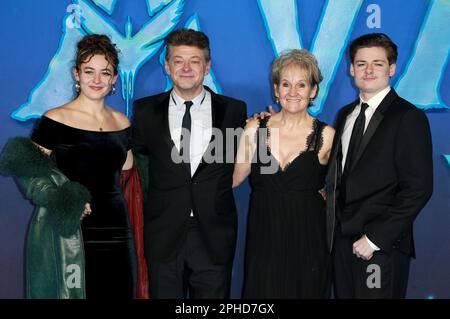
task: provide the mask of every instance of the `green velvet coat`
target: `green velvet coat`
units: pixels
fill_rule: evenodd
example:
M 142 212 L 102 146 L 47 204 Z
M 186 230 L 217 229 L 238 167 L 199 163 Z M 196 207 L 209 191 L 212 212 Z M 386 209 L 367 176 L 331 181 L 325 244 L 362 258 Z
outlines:
M 80 224 L 80 219 L 85 203 L 90 202 L 90 195 L 87 189 L 79 183 L 70 181 L 56 166 L 29 138 L 17 137 L 10 140 L 5 146 L 0 156 L 0 174 L 14 177 L 24 196 L 36 206 L 32 217 L 27 236 L 26 245 L 26 298 L 75 299 L 85 298 L 84 253 Z

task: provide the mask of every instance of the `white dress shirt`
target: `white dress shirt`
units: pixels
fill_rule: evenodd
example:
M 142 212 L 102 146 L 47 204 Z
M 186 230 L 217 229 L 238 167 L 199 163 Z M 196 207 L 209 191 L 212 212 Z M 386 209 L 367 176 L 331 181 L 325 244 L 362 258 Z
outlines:
M 193 176 L 201 161 L 204 153 L 211 141 L 212 129 L 211 94 L 207 91 L 204 88 L 199 95 L 191 100 L 193 104 L 190 109 L 191 119 L 190 153 L 191 178 Z M 182 123 L 186 108 L 184 102 L 187 101 L 177 95 L 175 91 L 172 90 L 169 103 L 168 119 L 171 137 L 178 151 L 180 151 Z M 189 216 L 193 216 L 192 210 Z
M 364 132 L 365 132 L 372 117 L 374 113 L 383 100 L 390 91 L 392 87 L 388 86 L 370 99 L 368 101 L 364 101 L 360 94 L 360 102 L 348 116 L 347 116 L 343 132 L 341 139 L 342 151 L 342 170 L 344 169 L 351 136 L 354 125 L 357 118 L 360 112 L 362 103 L 366 103 L 370 106 L 365 110 L 365 123 Z M 379 250 L 381 249 L 371 242 L 367 236 L 365 236 L 370 246 L 375 250 Z
M 191 176 L 193 176 L 210 142 L 212 133 L 212 123 L 211 100 L 211 94 L 204 89 L 199 95 L 191 100 L 193 104 L 190 109 L 191 119 L 190 157 Z M 184 103 L 186 100 L 178 96 L 174 90 L 172 90 L 169 105 L 169 126 L 171 137 L 179 152 L 180 149 L 182 122 L 186 107 Z
M 360 95 L 360 102 L 348 116 L 347 116 L 343 132 L 341 139 L 342 149 L 342 171 L 344 169 L 348 150 L 351 136 L 354 125 L 357 118 L 360 112 L 362 103 L 366 103 L 370 106 L 365 110 L 365 123 L 364 132 L 365 132 L 372 117 L 375 111 L 379 105 L 392 88 L 388 86 L 377 94 L 367 101 L 364 101 Z

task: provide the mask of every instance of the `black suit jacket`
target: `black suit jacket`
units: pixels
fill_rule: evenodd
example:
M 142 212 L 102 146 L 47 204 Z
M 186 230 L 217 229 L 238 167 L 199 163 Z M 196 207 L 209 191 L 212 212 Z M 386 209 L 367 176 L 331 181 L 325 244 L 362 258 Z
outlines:
M 365 132 L 359 151 L 347 178 L 345 201 L 340 196 L 341 154 L 341 138 L 346 119 L 358 103 L 359 99 L 341 109 L 336 118 L 336 130 L 327 177 L 327 226 L 328 246 L 331 251 L 337 216 L 344 236 L 357 236 L 365 234 L 375 245 L 388 252 L 396 248 L 415 258 L 412 229 L 414 220 L 431 196 L 433 183 L 431 134 L 427 118 L 423 112 L 407 101 L 398 96 L 392 88 L 373 115 Z
M 233 259 L 235 251 L 237 228 L 237 217 L 232 186 L 233 162 L 237 150 L 238 136 L 234 140 L 234 145 L 225 144 L 226 128 L 241 128 L 245 125 L 246 113 L 246 106 L 244 102 L 216 94 L 206 87 L 211 94 L 212 126 L 222 131 L 223 139 L 212 139 L 192 179 L 184 164 L 172 160 L 171 156 L 178 153 L 171 138 L 168 120 L 169 92 L 140 99 L 134 103 L 133 136 L 134 151 L 148 156 L 148 194 L 144 212 L 144 231 L 145 253 L 148 259 L 154 261 L 167 261 L 174 257 L 177 249 L 183 239 L 191 210 L 197 218 L 201 233 L 213 261 L 219 264 L 230 263 Z M 205 160 L 205 154 L 213 154 L 222 161 L 210 163 Z

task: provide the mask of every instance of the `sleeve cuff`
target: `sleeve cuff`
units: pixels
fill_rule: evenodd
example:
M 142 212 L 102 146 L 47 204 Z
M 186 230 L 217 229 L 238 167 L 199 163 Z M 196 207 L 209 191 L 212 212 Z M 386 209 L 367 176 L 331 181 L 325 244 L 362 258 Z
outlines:
M 379 251 L 380 249 L 379 247 L 375 245 L 371 240 L 370 242 L 370 240 L 365 234 L 365 238 L 370 246 L 370 247 L 376 251 Z

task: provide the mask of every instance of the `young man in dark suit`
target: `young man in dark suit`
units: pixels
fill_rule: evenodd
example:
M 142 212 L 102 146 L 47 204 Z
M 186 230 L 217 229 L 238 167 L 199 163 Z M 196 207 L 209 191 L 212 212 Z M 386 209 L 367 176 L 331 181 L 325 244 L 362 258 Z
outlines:
M 415 256 L 413 237 L 413 221 L 432 195 L 433 182 L 431 134 L 427 118 L 423 112 L 407 101 L 398 96 L 389 83 L 396 70 L 397 47 L 387 35 L 378 33 L 364 35 L 354 40 L 350 46 L 350 72 L 359 91 L 359 99 L 339 110 L 335 125 L 336 131 L 327 180 L 327 224 L 329 249 L 333 248 L 335 297 L 340 298 L 405 298 L 408 279 L 410 258 Z
M 241 129 L 245 124 L 247 106 L 244 102 L 221 95 L 216 94 L 202 83 L 211 68 L 209 41 L 204 33 L 188 29 L 180 29 L 169 34 L 166 39 L 165 68 L 173 83 L 173 89 L 168 92 L 140 99 L 135 102 L 133 126 L 134 151 L 148 158 L 148 184 L 142 187 L 147 190 L 147 203 L 144 208 L 145 225 L 144 230 L 145 253 L 149 268 L 150 294 L 152 298 L 186 298 L 188 293 L 190 298 L 229 298 L 232 266 L 235 251 L 237 228 L 237 217 L 232 185 L 233 163 L 237 145 L 231 140 L 225 140 L 227 130 Z

